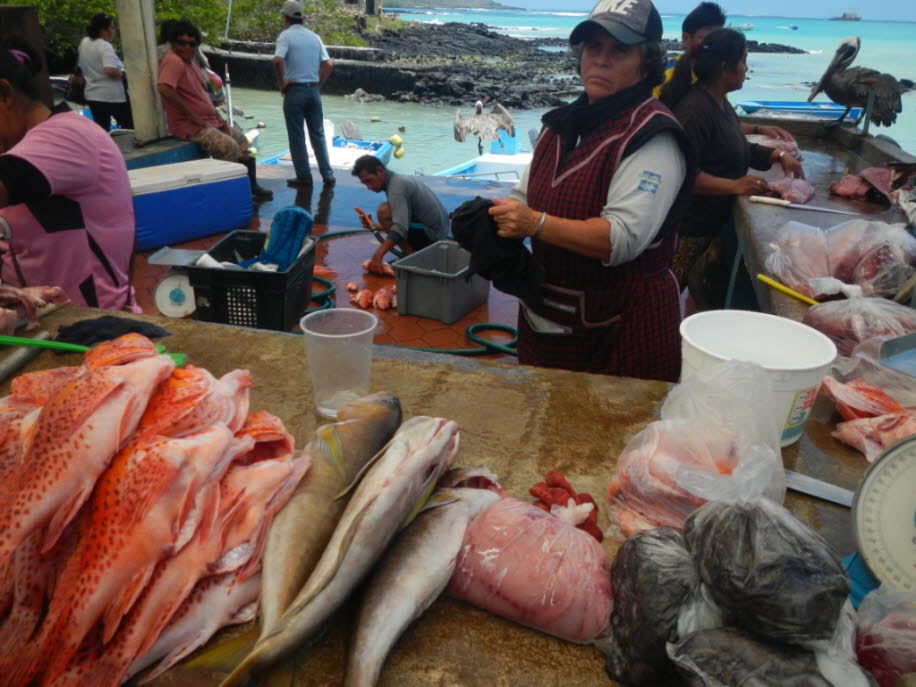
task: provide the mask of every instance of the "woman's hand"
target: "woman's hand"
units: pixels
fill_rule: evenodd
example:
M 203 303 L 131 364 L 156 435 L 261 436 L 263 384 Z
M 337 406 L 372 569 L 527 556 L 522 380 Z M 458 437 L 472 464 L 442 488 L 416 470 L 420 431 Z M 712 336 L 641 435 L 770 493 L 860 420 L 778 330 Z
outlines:
M 757 176 L 750 175 L 739 178 L 733 181 L 733 195 L 759 195 L 767 192 L 768 186 L 766 180 Z
M 780 140 L 787 141 L 794 141 L 793 136 L 788 131 L 776 126 L 758 126 L 757 129 L 759 134 Z
M 498 236 L 505 238 L 521 239 L 534 234 L 541 214 L 520 201 L 513 199 L 494 199 L 494 204 L 488 212 L 498 226 Z
M 783 152 L 783 154 L 777 158 L 786 176 L 793 176 L 801 179 L 805 179 L 805 175 L 800 162 L 796 158 L 789 154 Z

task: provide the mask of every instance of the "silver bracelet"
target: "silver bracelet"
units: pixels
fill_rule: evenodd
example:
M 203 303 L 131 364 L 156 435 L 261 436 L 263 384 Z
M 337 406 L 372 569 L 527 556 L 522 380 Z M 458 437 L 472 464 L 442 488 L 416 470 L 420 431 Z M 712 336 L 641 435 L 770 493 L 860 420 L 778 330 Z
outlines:
M 546 211 L 543 211 L 535 230 L 531 236 L 533 238 L 537 238 L 541 232 L 546 222 L 547 216 Z

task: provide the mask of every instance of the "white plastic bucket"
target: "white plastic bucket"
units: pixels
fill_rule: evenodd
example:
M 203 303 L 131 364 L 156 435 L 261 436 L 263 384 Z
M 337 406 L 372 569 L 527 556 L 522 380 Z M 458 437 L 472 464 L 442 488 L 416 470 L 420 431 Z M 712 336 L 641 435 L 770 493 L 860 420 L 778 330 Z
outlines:
M 762 313 L 738 310 L 716 310 L 698 313 L 683 320 L 680 326 L 683 359 L 681 381 L 703 368 L 727 360 L 733 359 L 757 363 L 768 371 L 772 384 L 772 402 L 766 412 L 772 416 L 780 432 L 782 446 L 790 445 L 799 439 L 803 432 L 820 384 L 837 354 L 835 345 L 829 338 L 813 328 L 786 318 Z

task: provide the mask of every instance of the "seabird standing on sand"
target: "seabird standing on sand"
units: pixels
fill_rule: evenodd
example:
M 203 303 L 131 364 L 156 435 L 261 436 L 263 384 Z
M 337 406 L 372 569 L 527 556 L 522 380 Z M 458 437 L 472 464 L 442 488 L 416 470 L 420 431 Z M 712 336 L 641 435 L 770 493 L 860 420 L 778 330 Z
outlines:
M 853 107 L 867 108 L 869 101 L 869 94 L 873 94 L 873 102 L 870 108 L 870 120 L 877 125 L 889 126 L 895 122 L 897 114 L 902 111 L 901 96 L 902 86 L 894 76 L 868 68 L 860 67 L 848 68 L 855 58 L 860 48 L 860 38 L 853 36 L 845 39 L 841 42 L 831 62 L 820 80 L 812 90 L 807 100 L 811 102 L 818 93 L 822 91 L 834 102 L 846 106 L 846 110 L 836 123 L 841 122 Z M 862 113 L 856 123 L 867 113 L 864 108 Z
M 499 140 L 498 128 L 505 131 L 513 138 L 515 134 L 512 117 L 506 109 L 495 100 L 490 113 L 483 113 L 483 101 L 477 100 L 475 106 L 475 114 L 462 118 L 460 110 L 456 110 L 454 124 L 454 136 L 456 141 L 463 142 L 468 134 L 478 137 L 478 148 L 479 154 L 483 154 L 483 143 Z

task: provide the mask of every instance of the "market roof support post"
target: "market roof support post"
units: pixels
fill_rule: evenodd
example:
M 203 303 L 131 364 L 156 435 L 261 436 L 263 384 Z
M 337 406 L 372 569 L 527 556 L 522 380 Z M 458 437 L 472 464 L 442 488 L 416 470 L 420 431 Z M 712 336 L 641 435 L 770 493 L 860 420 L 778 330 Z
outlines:
M 130 99 L 134 122 L 135 138 L 138 143 L 151 142 L 166 135 L 165 120 L 157 88 L 158 63 L 156 48 L 153 0 L 117 0 L 117 17 L 121 34 L 126 75 L 130 88 Z

